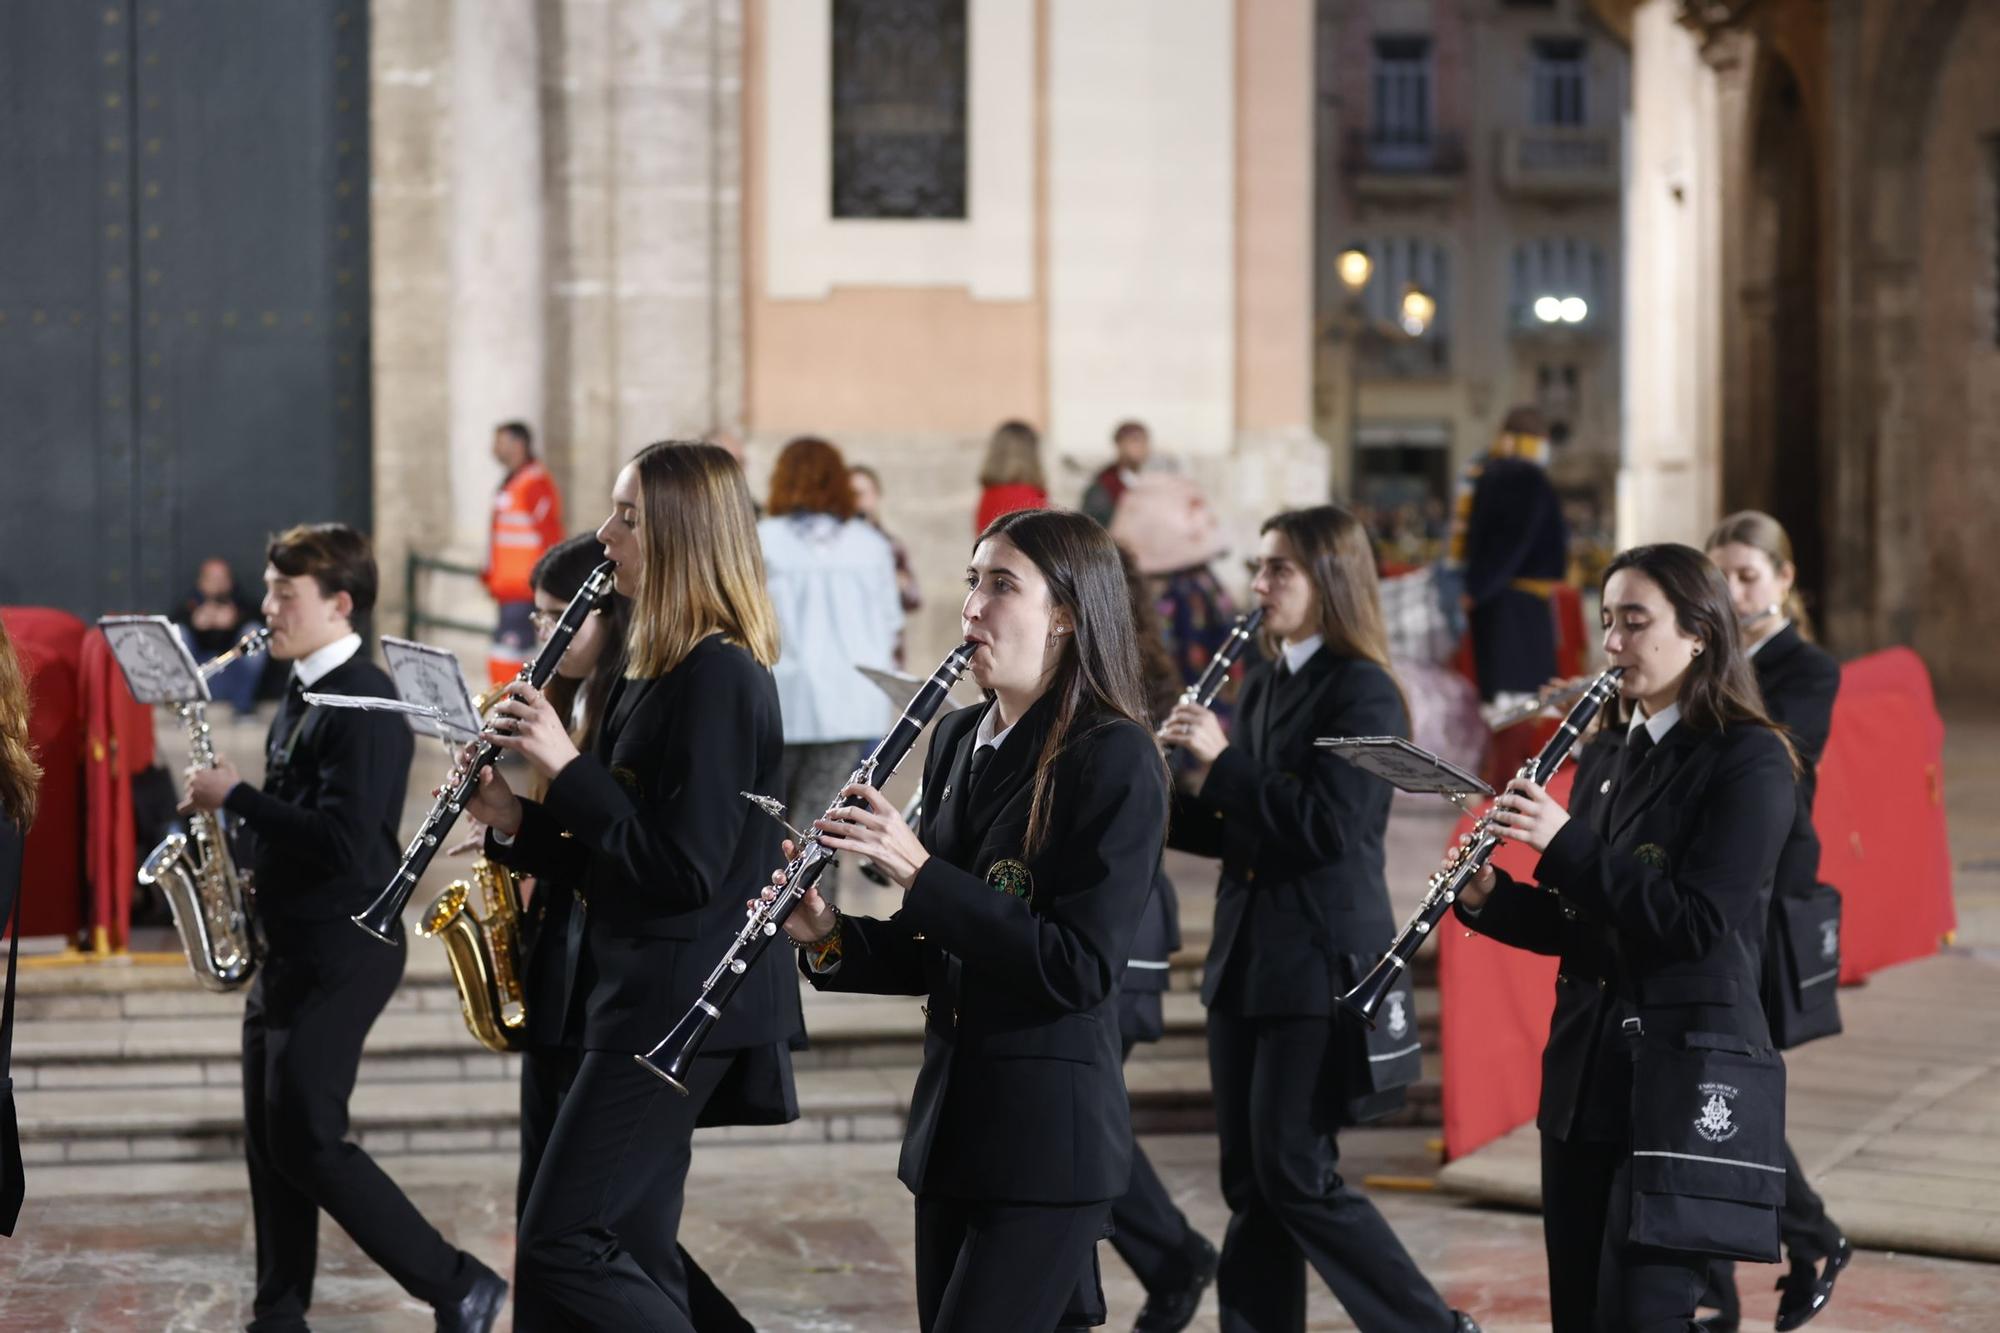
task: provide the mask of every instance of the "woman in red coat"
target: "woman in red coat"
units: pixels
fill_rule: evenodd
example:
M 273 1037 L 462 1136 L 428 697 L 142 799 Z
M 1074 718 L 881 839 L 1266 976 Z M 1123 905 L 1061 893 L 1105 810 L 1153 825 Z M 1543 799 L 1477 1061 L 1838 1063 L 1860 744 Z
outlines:
M 1048 496 L 1039 454 L 1039 436 L 1032 426 L 1021 420 L 1008 420 L 996 428 L 990 440 L 979 474 L 982 491 L 973 526 L 975 534 L 984 532 L 995 519 L 1010 511 L 1048 507 Z

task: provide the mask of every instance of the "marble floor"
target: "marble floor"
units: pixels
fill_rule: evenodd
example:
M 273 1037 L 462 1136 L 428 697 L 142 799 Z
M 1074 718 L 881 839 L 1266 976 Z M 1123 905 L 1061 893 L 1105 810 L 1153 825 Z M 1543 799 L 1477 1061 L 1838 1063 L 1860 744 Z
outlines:
M 894 1144 L 842 1148 L 839 1170 L 827 1173 L 825 1146 L 717 1147 L 697 1157 L 684 1241 L 759 1328 L 777 1333 L 885 1333 L 914 1327 L 909 1198 L 894 1178 Z M 191 1191 L 180 1196 L 99 1195 L 32 1199 L 13 1240 L 0 1240 L 0 1329 L 10 1333 L 216 1333 L 239 1326 L 248 1309 L 251 1246 L 247 1199 L 220 1168 L 191 1174 Z M 1538 1217 L 1465 1205 L 1445 1195 L 1376 1187 L 1373 1197 L 1449 1302 L 1474 1312 L 1487 1330 L 1522 1333 L 1549 1328 Z M 1833 1304 L 1811 1325 L 1816 1333 L 1993 1329 L 2000 1304 L 2000 1266 L 1866 1251 L 1842 1278 Z M 511 1164 L 499 1158 L 436 1159 L 400 1172 L 415 1201 L 455 1241 L 503 1268 L 511 1245 Z M 325 1222 L 312 1326 L 321 1333 L 430 1328 L 429 1310 L 404 1297 L 334 1226 Z M 1200 1231 L 1219 1239 L 1227 1215 L 1215 1184 L 1215 1144 L 1207 1136 L 1170 1136 L 1145 1141 L 1167 1184 Z M 1432 1165 L 1424 1130 L 1369 1130 L 1346 1135 L 1346 1168 L 1356 1177 L 1428 1175 Z M 1127 1328 L 1144 1294 L 1106 1245 L 1101 1258 L 1114 1329 Z M 1748 1328 L 1768 1327 L 1776 1300 L 1766 1289 L 1776 1269 L 1741 1268 Z M 1309 1329 L 1353 1328 L 1322 1284 L 1314 1281 Z M 1212 1333 L 1218 1328 L 1212 1293 L 1192 1329 Z

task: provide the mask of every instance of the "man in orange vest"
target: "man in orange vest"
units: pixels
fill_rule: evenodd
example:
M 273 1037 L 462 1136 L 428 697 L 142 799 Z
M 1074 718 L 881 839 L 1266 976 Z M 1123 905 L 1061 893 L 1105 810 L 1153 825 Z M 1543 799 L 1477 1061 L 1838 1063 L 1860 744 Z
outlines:
M 492 453 L 507 473 L 495 497 L 488 556 L 481 579 L 498 606 L 498 624 L 489 655 L 489 681 L 496 686 L 514 677 L 530 654 L 535 642 L 531 573 L 540 556 L 564 537 L 560 496 L 552 475 L 534 455 L 532 431 L 526 423 L 512 420 L 495 428 Z

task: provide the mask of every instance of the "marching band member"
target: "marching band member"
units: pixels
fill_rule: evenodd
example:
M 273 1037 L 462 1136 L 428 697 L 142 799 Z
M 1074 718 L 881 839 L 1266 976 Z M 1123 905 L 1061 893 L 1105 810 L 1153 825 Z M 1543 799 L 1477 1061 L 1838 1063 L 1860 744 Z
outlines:
M 928 995 L 925 1057 L 916 1085 L 898 1175 L 915 1195 L 918 1320 L 925 1333 L 1044 1333 L 1104 1322 L 1095 1247 L 1129 1178 L 1132 1139 L 1120 1057 L 1119 980 L 1161 857 L 1167 802 L 1165 767 L 1145 717 L 1132 617 L 1115 547 L 1098 525 L 1072 511 L 1026 510 L 995 518 L 978 538 L 968 570 L 962 629 L 978 646 L 969 670 L 989 700 L 938 722 L 926 761 L 920 834 L 871 786 L 846 788 L 864 802 L 817 821 L 827 848 L 866 856 L 905 891 L 900 909 L 887 919 L 845 915 L 810 890 L 785 922 L 811 984 L 828 991 Z
M 1821 847 L 1811 819 L 1818 764 L 1825 748 L 1840 677 L 1838 662 L 1810 640 L 1811 623 L 1795 585 L 1796 573 L 1789 536 L 1775 518 L 1753 510 L 1727 516 L 1708 537 L 1706 551 L 1725 577 L 1767 712 L 1789 731 L 1802 765 L 1797 810 L 1778 865 L 1766 940 L 1765 992 L 1768 1012 L 1779 984 L 1778 951 L 1784 947 L 1777 909 L 1782 899 L 1810 894 L 1816 886 Z M 1837 1277 L 1852 1257 L 1852 1249 L 1805 1178 L 1789 1143 L 1785 1145 L 1786 1188 L 1780 1223 L 1790 1268 L 1779 1281 L 1778 1330 L 1796 1329 L 1825 1306 Z M 1739 1313 L 1732 1263 L 1718 1260 L 1702 1303 L 1720 1310 L 1704 1327 L 1719 1333 L 1738 1327 Z
M 1177 705 L 1163 732 L 1197 761 L 1192 793 L 1176 800 L 1172 845 L 1223 860 L 1213 933 L 1203 979 L 1224 1195 L 1232 1211 L 1216 1277 L 1223 1329 L 1275 1333 L 1305 1328 L 1307 1264 L 1317 1271 L 1361 1330 L 1477 1330 L 1470 1316 L 1449 1309 L 1371 1202 L 1341 1180 L 1335 1131 L 1346 1105 L 1374 1091 L 1359 1085 L 1336 1019 L 1336 1002 L 1395 934 L 1383 872 L 1390 786 L 1313 745 L 1317 736 L 1407 735 L 1406 705 L 1389 668 L 1373 554 L 1362 524 L 1345 510 L 1324 506 L 1278 514 L 1264 523 L 1251 591 L 1265 611 L 1263 631 L 1276 644 L 1244 678 L 1232 743 L 1208 708 Z
M 408 1293 L 436 1307 L 439 1329 L 488 1330 L 506 1301 L 507 1283 L 470 1255 L 450 1245 L 348 1133 L 348 1110 L 365 1036 L 401 980 L 408 948 L 399 930 L 392 948 L 358 930 L 348 917 L 365 908 L 396 870 L 401 851 L 397 834 L 414 743 L 404 719 L 390 714 L 307 707 L 304 692 L 393 696 L 390 678 L 364 656 L 357 631 L 376 601 L 377 569 L 366 538 L 343 524 L 289 528 L 269 542 L 262 609 L 272 658 L 293 663 L 291 683 L 269 732 L 263 787 L 244 783 L 231 763 L 189 771 L 185 809 L 226 810 L 243 820 L 266 953 L 249 990 L 242 1027 L 245 1135 L 257 1253 L 252 1330 L 303 1330 L 311 1300 L 322 1209 Z
M 1712 1256 L 1776 1260 L 1785 1080 L 1758 997 L 1768 896 L 1796 802 L 1794 754 L 1762 709 L 1723 578 L 1700 552 L 1677 544 L 1628 549 L 1608 565 L 1602 596 L 1605 655 L 1624 670 L 1619 698 L 1580 758 L 1569 811 L 1529 780 L 1514 779 L 1497 800 L 1492 830 L 1541 852 L 1532 886 L 1488 865 L 1470 880 L 1455 909 L 1463 923 L 1502 942 L 1562 959 L 1544 1063 L 1540 1112 L 1544 1225 L 1555 1333 L 1648 1333 L 1689 1330 Z
M 761 967 L 688 1075 L 689 1097 L 668 1088 L 631 1059 L 652 1045 L 660 1019 L 686 1007 L 742 917 L 731 884 L 759 882 L 778 859 L 776 831 L 738 792 L 777 789 L 783 734 L 770 666 L 777 656 L 776 623 L 764 588 L 750 495 L 735 460 L 713 445 L 669 442 L 647 447 L 620 471 L 612 492 L 613 512 L 596 534 L 616 567 L 615 587 L 634 603 L 624 673 L 611 687 L 591 749 L 581 754 L 545 693 L 517 683 L 488 717 L 490 739 L 523 757 L 548 788 L 541 801 L 523 801 L 489 768 L 467 810 L 488 826 L 487 856 L 580 892 L 586 915 L 574 984 L 585 994 L 581 1062 L 555 1117 L 520 1222 L 516 1270 L 523 1327 L 690 1329 L 688 1283 L 676 1246 L 693 1129 L 723 1097 L 737 1116 L 776 1124 L 798 1115 L 787 1043 L 802 1029 L 796 982 L 782 966 Z

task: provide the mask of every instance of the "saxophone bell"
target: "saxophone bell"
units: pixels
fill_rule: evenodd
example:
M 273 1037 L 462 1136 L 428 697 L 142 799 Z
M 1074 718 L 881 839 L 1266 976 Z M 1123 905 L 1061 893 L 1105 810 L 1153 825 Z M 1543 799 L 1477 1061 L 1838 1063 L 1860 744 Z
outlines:
M 462 879 L 452 881 L 426 908 L 416 929 L 420 937 L 438 939 L 444 946 L 469 1033 L 483 1046 L 500 1054 L 520 1050 L 526 1045 L 527 1004 L 524 989 L 525 956 L 522 941 L 519 883 L 511 870 L 480 857 L 470 871 L 480 891 L 484 914 L 472 911 L 473 885 Z

